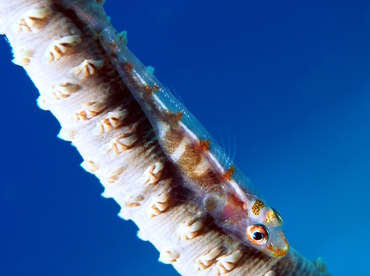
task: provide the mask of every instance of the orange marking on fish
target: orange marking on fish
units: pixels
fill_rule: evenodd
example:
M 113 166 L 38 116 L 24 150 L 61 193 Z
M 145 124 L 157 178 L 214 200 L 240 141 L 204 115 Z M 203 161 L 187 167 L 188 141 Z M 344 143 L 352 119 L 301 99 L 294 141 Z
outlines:
M 286 255 L 288 251 L 290 246 L 286 238 L 284 238 L 285 244 L 286 244 L 286 248 L 281 249 L 280 247 L 271 245 L 271 244 L 266 246 L 266 249 L 271 252 L 270 253 L 270 254 L 277 258 L 282 257 Z
M 159 91 L 160 89 L 160 87 L 156 82 L 153 87 L 153 88 L 155 91 Z
M 233 166 L 231 166 L 225 173 L 223 176 L 227 181 L 230 181 L 232 179 L 232 175 L 233 175 L 235 171 L 235 167 Z
M 153 93 L 153 88 L 148 85 L 145 86 L 145 91 L 148 93 Z
M 198 150 L 191 144 L 187 144 L 185 148 L 185 150 L 178 161 L 177 164 L 184 172 L 188 174 L 192 172 L 195 167 L 201 162 L 201 156 Z
M 266 219 L 265 218 L 265 223 L 267 223 L 271 224 L 275 226 L 280 226 L 284 223 L 283 222 L 281 218 L 277 212 L 273 209 L 270 209 L 269 207 L 269 209 L 265 215 Z
M 260 200 L 256 200 L 252 208 L 252 211 L 254 215 L 258 216 L 260 212 L 263 208 L 265 208 L 266 205 L 261 201 Z
M 181 112 L 175 113 L 169 112 L 169 115 L 170 119 L 174 120 L 175 121 L 180 121 L 183 115 L 183 112 L 179 111 Z
M 275 217 L 275 213 L 274 215 L 273 211 L 271 211 L 267 213 L 265 222 L 267 223 L 271 223 Z
M 198 143 L 199 149 L 205 152 L 208 151 L 211 143 L 209 140 L 198 140 Z
M 201 188 L 205 191 L 210 192 L 221 192 L 222 188 L 222 183 L 220 179 L 216 173 L 211 170 L 206 170 L 208 171 L 201 175 L 197 175 L 192 171 L 191 170 L 186 173 L 188 177 L 192 180 L 194 184 Z
M 179 112 L 175 114 L 175 119 L 179 121 L 179 119 L 180 121 L 183 115 L 183 112 Z
M 133 66 L 130 62 L 126 62 L 125 65 L 126 68 L 130 73 L 134 67 Z
M 170 154 L 174 153 L 181 143 L 183 138 L 183 135 L 181 131 L 171 130 L 167 132 L 166 131 L 165 139 L 163 140 L 167 142 L 163 145 L 166 151 Z

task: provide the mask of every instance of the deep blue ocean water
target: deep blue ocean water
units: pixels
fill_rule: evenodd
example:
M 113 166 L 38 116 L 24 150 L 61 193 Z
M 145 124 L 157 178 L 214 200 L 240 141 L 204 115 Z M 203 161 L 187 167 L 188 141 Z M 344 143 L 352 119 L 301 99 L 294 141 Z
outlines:
M 236 153 L 235 162 L 253 182 L 270 204 L 280 210 L 285 222 L 285 232 L 292 246 L 311 260 L 321 256 L 326 260 L 329 271 L 335 275 L 367 275 L 370 242 L 367 234 L 370 224 L 368 217 L 370 189 L 370 2 L 363 1 L 311 1 L 304 3 L 240 1 L 117 1 L 109 0 L 105 5 L 114 26 L 119 30 L 128 30 L 128 46 L 144 63 L 155 67 L 155 73 L 166 85 L 180 94 L 187 107 L 231 154 Z M 36 106 L 37 90 L 20 67 L 11 64 L 11 54 L 7 42 L 0 40 L 1 110 L 0 163 L 1 167 L 0 198 L 0 269 L 3 275 L 149 275 L 177 275 L 174 269 L 157 261 L 159 254 L 150 243 L 139 240 L 136 236 L 137 226 L 117 217 L 119 208 L 115 201 L 102 198 L 103 188 L 95 177 L 85 172 L 79 165 L 83 161 L 74 147 L 56 137 L 60 128 L 58 122 L 47 112 L 42 111 Z

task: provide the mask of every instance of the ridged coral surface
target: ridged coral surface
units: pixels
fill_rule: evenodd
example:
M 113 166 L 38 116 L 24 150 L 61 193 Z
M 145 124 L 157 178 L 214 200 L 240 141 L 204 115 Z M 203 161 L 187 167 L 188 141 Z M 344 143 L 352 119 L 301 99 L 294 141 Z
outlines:
M 97 176 L 105 189 L 104 196 L 115 200 L 121 206 L 120 217 L 134 221 L 140 229 L 139 237 L 152 243 L 160 253 L 160 261 L 170 264 L 182 275 L 217 275 L 221 274 L 238 275 L 321 275 L 313 263 L 302 257 L 292 248 L 285 258 L 274 259 L 238 243 L 234 241 L 217 228 L 197 203 L 191 200 L 191 193 L 182 184 L 182 179 L 174 167 L 166 158 L 156 140 L 151 125 L 114 68 L 97 39 L 83 22 L 79 21 L 73 12 L 61 1 L 2 1 L 0 8 L 0 31 L 7 36 L 14 52 L 14 63 L 24 68 L 40 92 L 38 104 L 41 109 L 50 110 L 62 126 L 58 137 L 73 144 L 84 159 L 82 166 L 85 170 Z M 103 13 L 100 3 L 87 2 L 89 9 Z

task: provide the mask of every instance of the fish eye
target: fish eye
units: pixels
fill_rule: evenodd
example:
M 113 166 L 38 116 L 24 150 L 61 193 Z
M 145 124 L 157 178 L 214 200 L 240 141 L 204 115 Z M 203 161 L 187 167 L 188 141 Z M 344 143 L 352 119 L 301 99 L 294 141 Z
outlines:
M 269 234 L 268 229 L 264 226 L 260 224 L 255 224 L 250 226 L 249 226 L 246 233 L 249 240 L 252 244 L 257 245 L 262 245 L 266 244 L 269 238 Z

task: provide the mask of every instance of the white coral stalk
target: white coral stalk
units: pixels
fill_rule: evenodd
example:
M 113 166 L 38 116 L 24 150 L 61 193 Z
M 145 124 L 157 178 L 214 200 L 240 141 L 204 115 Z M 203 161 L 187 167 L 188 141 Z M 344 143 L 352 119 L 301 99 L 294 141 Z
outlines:
M 85 160 L 81 165 L 85 170 L 96 175 L 101 181 L 105 189 L 104 196 L 113 198 L 121 207 L 120 216 L 126 219 L 132 219 L 140 229 L 140 237 L 151 242 L 160 251 L 160 260 L 165 263 L 172 264 L 177 271 L 184 275 L 218 275 L 227 273 L 232 275 L 318 275 L 327 273 L 318 271 L 317 267 L 323 267 L 307 260 L 292 249 L 283 259 L 272 259 L 231 239 L 210 222 L 205 222 L 205 213 L 195 202 L 187 200 L 178 200 L 175 196 L 176 190 L 181 189 L 181 179 L 173 169 L 154 138 L 152 129 L 150 124 L 113 67 L 109 59 L 98 45 L 98 40 L 89 33 L 87 28 L 75 23 L 76 19 L 71 12 L 63 13 L 66 7 L 63 1 L 41 0 L 14 0 L 0 2 L 0 32 L 6 34 L 14 50 L 14 63 L 23 66 L 40 92 L 39 105 L 42 109 L 49 109 L 62 125 L 59 137 L 73 143 Z M 101 4 L 105 1 L 78 1 L 90 5 L 91 10 L 102 13 Z

